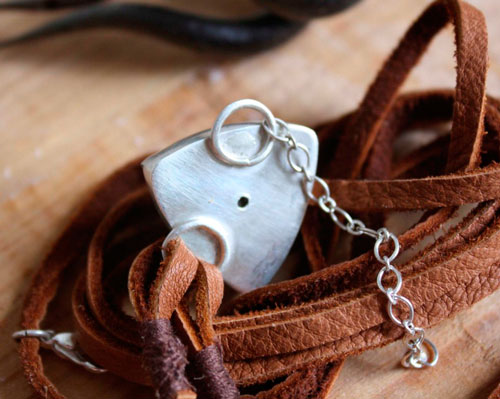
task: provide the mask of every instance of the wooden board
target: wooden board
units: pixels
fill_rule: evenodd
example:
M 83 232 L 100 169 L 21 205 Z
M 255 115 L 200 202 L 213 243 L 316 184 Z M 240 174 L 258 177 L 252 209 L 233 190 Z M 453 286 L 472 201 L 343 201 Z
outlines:
M 298 37 L 281 48 L 251 57 L 229 60 L 198 54 L 137 34 L 100 29 L 68 35 L 0 51 L 0 398 L 28 399 L 33 395 L 22 374 L 14 344 L 9 337 L 18 325 L 22 300 L 33 271 L 84 195 L 100 179 L 132 157 L 164 147 L 182 137 L 210 126 L 215 116 L 224 105 L 238 98 L 249 97 L 263 101 L 279 116 L 287 120 L 310 125 L 325 121 L 353 108 L 357 104 L 377 69 L 409 24 L 430 1 L 401 0 L 388 2 L 366 0 L 343 15 L 314 22 Z M 332 391 L 332 398 L 380 398 L 393 397 L 418 398 L 480 398 L 486 395 L 500 375 L 500 317 L 497 310 L 499 292 L 455 318 L 431 330 L 430 334 L 441 350 L 441 361 L 435 369 L 413 372 L 400 369 L 397 364 L 404 347 L 399 343 L 349 359 Z M 61 390 L 72 398 L 152 398 L 151 391 L 125 382 L 112 376 L 93 376 L 50 354 L 46 354 L 48 373 Z M 436 39 L 427 56 L 411 76 L 406 89 L 454 86 L 453 39 L 449 31 Z M 471 1 L 484 11 L 489 22 L 491 65 L 489 79 L 489 94 L 500 96 L 500 4 L 494 0 Z M 226 16 L 254 10 L 250 2 L 223 0 L 209 2 L 176 0 L 174 5 Z M 3 12 L 0 16 L 0 37 L 24 30 L 54 16 L 41 13 Z

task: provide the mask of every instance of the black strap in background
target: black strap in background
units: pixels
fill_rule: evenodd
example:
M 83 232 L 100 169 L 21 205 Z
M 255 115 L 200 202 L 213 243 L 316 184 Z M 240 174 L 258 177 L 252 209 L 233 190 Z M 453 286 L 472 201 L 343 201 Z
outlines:
M 205 17 L 176 11 L 163 6 L 133 3 L 107 3 L 95 4 L 100 0 L 7 0 L 0 3 L 0 9 L 42 9 L 46 10 L 73 7 L 82 7 L 70 13 L 32 30 L 17 36 L 0 41 L 0 47 L 5 47 L 27 41 L 78 30 L 99 27 L 117 28 L 144 32 L 171 42 L 198 50 L 232 54 L 252 53 L 268 49 L 283 43 L 291 38 L 305 27 L 309 19 L 339 12 L 358 2 L 360 0 L 255 0 L 262 6 L 271 12 L 253 17 L 242 19 L 222 19 Z

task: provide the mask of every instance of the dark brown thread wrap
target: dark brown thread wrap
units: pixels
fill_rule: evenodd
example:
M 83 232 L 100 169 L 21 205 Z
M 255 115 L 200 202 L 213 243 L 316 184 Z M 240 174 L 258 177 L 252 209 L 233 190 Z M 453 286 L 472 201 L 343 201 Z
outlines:
M 190 366 L 190 379 L 196 386 L 198 392 L 203 392 L 203 399 L 236 399 L 240 398 L 239 391 L 223 364 L 222 349 L 219 342 L 206 347 L 195 354 L 192 364 Z
M 170 321 L 166 319 L 157 319 L 153 320 L 146 320 L 141 323 L 141 335 L 144 345 L 142 350 L 144 366 L 148 371 L 150 376 L 157 391 L 157 398 L 162 399 L 195 398 L 192 387 L 185 375 L 186 367 L 188 363 L 186 349 L 179 339 L 173 331 Z

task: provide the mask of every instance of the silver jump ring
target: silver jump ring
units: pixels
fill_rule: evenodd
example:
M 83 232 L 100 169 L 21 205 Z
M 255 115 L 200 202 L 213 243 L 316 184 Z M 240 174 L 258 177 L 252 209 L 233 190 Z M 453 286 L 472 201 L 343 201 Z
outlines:
M 259 163 L 266 159 L 270 153 L 274 143 L 273 136 L 266 134 L 265 140 L 261 149 L 253 157 L 236 157 L 229 154 L 223 149 L 220 140 L 221 131 L 224 123 L 231 114 L 239 110 L 247 108 L 255 110 L 261 113 L 264 117 L 266 122 L 274 132 L 277 130 L 277 121 L 269 109 L 264 105 L 256 100 L 248 99 L 244 99 L 232 103 L 225 107 L 218 116 L 211 130 L 211 141 L 214 154 L 222 161 L 230 165 L 243 166 L 251 166 Z
M 276 140 L 284 143 L 288 143 L 291 136 L 287 134 L 281 135 L 277 134 L 278 129 L 274 130 L 270 127 L 268 122 L 265 119 L 262 124 L 263 129 L 267 132 L 266 133 Z M 281 120 L 283 119 L 275 118 L 276 124 L 277 122 L 277 127 L 281 128 L 283 131 L 288 132 L 288 125 L 285 121 Z
M 317 176 L 313 176 L 311 180 L 307 179 L 303 180 L 304 188 L 305 192 L 309 199 L 316 203 L 319 203 L 319 199 L 323 197 L 327 198 L 330 197 L 330 190 L 328 185 L 325 180 Z M 314 186 L 317 181 L 323 190 L 323 194 L 316 197 L 313 192 Z M 309 190 L 308 184 L 311 184 L 312 182 L 312 186 Z
M 337 207 L 330 212 L 330 216 L 333 222 L 340 228 L 345 231 L 349 230 L 350 226 L 353 226 L 354 221 L 349 213 L 343 209 L 338 207 Z M 345 220 L 345 223 L 342 223 L 339 219 L 337 214 L 339 214 L 343 216 Z
M 414 336 L 418 334 L 417 338 L 412 338 L 408 340 L 407 345 L 409 349 L 420 348 L 422 343 L 425 338 L 425 333 L 424 329 L 417 327 L 413 326 L 413 332 L 409 331 L 409 329 L 406 325 L 404 328 Z
M 292 135 L 290 134 L 288 134 L 285 136 L 287 145 L 289 146 L 289 150 L 293 150 L 297 149 L 298 145 L 296 138 Z
M 390 289 L 391 293 L 395 295 L 400 291 L 403 282 L 401 272 L 393 266 L 389 264 L 381 268 L 377 276 L 377 283 L 378 287 L 384 294 L 388 294 Z M 389 271 L 393 272 L 396 277 L 396 286 L 393 288 L 385 288 L 383 284 L 383 278 L 386 272 L 390 272 Z
M 307 169 L 302 172 L 302 173 L 304 177 L 304 181 L 308 183 L 312 182 L 314 179 L 314 175 L 312 174 Z
M 363 235 L 366 228 L 365 224 L 360 220 L 358 219 L 354 219 L 351 225 L 348 225 L 347 228 L 348 233 L 353 235 L 355 236 L 359 236 Z
M 13 333 L 12 336 L 13 339 L 18 340 L 25 338 L 36 338 L 45 343 L 51 342 L 50 341 L 55 333 L 54 331 L 50 330 L 30 329 L 26 329 L 28 330 L 20 330 Z
M 387 311 L 389 316 L 393 322 L 397 325 L 401 327 L 405 327 L 405 323 L 412 322 L 414 318 L 414 309 L 412 304 L 406 297 L 399 295 L 393 295 L 396 300 L 396 304 L 400 301 L 406 305 L 408 307 L 409 313 L 408 317 L 403 321 L 402 321 L 395 316 L 393 312 L 393 304 L 390 300 L 387 305 Z
M 374 230 L 365 226 L 366 227 L 360 227 L 359 230 L 361 233 L 372 238 L 376 240 L 378 237 L 377 232 Z M 356 220 L 353 221 L 356 222 Z
M 394 247 L 393 253 L 389 256 L 382 257 L 379 252 L 381 244 L 387 240 L 381 233 L 377 239 L 374 246 L 374 254 L 377 260 L 381 263 L 387 263 L 385 262 L 391 263 L 397 256 L 399 254 L 400 246 L 398 239 L 393 233 L 389 233 L 388 237 L 393 241 Z
M 334 199 L 330 197 L 321 196 L 318 201 L 318 205 L 325 213 L 329 213 L 333 211 L 336 207 L 337 205 Z
M 298 143 L 293 147 L 289 147 L 287 151 L 287 159 L 290 166 L 294 171 L 298 173 L 302 173 L 310 168 L 310 153 L 308 149 L 305 145 Z M 295 151 L 297 151 L 300 150 L 305 154 L 306 158 L 306 165 L 304 166 L 298 164 L 293 160 L 292 155 Z

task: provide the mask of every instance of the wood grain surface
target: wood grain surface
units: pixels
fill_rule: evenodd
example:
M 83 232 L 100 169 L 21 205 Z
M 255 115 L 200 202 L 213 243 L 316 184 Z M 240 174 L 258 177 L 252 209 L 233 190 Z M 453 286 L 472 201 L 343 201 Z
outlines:
M 343 14 L 314 22 L 301 35 L 282 47 L 259 55 L 231 60 L 195 53 L 139 34 L 102 29 L 66 35 L 0 50 L 0 398 L 24 399 L 34 397 L 23 376 L 10 334 L 18 327 L 22 299 L 34 270 L 83 197 L 100 179 L 132 157 L 164 147 L 185 136 L 208 127 L 225 104 L 243 97 L 255 98 L 267 104 L 278 116 L 290 121 L 311 125 L 328 120 L 356 106 L 376 71 L 409 24 L 428 5 L 428 0 L 363 0 L 359 5 Z M 440 347 L 441 359 L 437 368 L 420 371 L 406 371 L 397 366 L 405 347 L 399 343 L 349 359 L 331 393 L 331 398 L 485 398 L 500 375 L 500 291 L 454 318 L 430 330 L 430 336 Z M 130 384 L 110 375 L 92 375 L 44 351 L 48 374 L 64 393 L 73 398 L 152 398 L 151 390 Z M 426 57 L 411 76 L 405 88 L 454 87 L 453 39 L 449 29 L 436 39 Z M 489 24 L 491 65 L 488 85 L 490 94 L 500 97 L 500 3 L 496 0 L 473 0 L 474 4 L 485 12 Z M 251 2 L 225 0 L 184 2 L 168 1 L 175 6 L 225 16 L 251 12 L 255 9 Z M 1 12 L 0 17 L 0 38 L 19 32 L 57 15 L 44 13 Z M 50 318 L 56 326 L 68 315 L 64 312 Z

